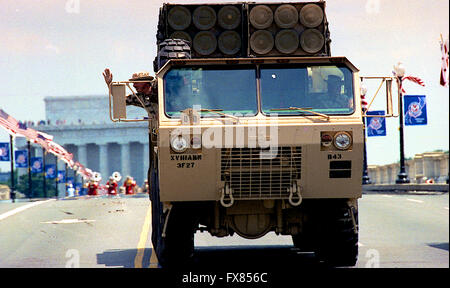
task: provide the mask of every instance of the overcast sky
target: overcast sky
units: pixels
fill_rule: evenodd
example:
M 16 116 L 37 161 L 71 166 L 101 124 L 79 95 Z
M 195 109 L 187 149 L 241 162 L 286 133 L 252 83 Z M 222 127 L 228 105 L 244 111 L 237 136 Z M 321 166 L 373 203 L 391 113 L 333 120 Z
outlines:
M 132 72 L 143 70 L 153 71 L 152 64 L 156 49 L 156 31 L 159 9 L 163 2 L 178 3 L 196 3 L 192 1 L 82 0 L 0 0 L 0 107 L 18 120 L 45 120 L 45 109 L 43 99 L 47 96 L 106 95 L 106 88 L 101 73 L 105 67 L 111 68 L 115 80 L 127 80 Z M 449 89 L 439 86 L 441 55 L 439 44 L 440 32 L 447 38 L 449 23 L 449 0 L 328 0 L 327 5 L 327 15 L 330 26 L 333 56 L 345 56 L 367 76 L 380 75 L 390 76 L 394 64 L 402 60 L 408 73 L 424 80 L 426 87 L 405 83 L 407 94 L 426 95 L 429 115 L 428 126 L 405 127 L 405 155 L 412 158 L 415 154 L 438 149 L 448 150 L 449 136 Z M 368 138 L 368 164 L 385 164 L 399 161 L 398 118 L 388 120 L 388 136 Z M 8 142 L 8 134 L 0 129 L 0 142 Z M 373 84 L 369 86 L 369 94 L 374 93 L 377 85 Z M 381 108 L 381 103 L 375 102 L 374 109 Z M 8 165 L 0 167 L 3 171 L 8 170 Z M 259 2 L 281 2 L 272 0 Z

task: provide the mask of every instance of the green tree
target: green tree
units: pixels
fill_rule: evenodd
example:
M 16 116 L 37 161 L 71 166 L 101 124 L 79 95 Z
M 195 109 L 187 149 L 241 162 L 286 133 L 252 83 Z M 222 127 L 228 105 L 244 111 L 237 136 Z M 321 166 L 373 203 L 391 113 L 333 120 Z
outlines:
M 28 172 L 27 174 L 21 175 L 17 184 L 16 185 L 16 190 L 24 194 L 28 197 L 33 198 L 40 198 L 44 197 L 43 173 L 31 173 L 32 187 L 32 195 L 29 195 L 29 183 Z M 56 192 L 55 183 L 55 179 L 46 179 L 46 183 L 47 197 L 54 197 Z
M 10 187 L 11 187 L 11 177 L 9 177 L 9 179 L 5 182 L 0 182 L 0 184 L 6 185 Z M 16 170 L 14 170 L 14 181 L 16 187 L 17 185 L 18 171 Z

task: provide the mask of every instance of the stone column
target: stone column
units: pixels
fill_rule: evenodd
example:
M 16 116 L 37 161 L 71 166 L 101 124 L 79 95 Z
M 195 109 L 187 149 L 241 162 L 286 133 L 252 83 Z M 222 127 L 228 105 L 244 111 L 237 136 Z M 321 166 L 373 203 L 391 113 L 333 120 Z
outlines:
M 107 182 L 109 176 L 108 157 L 108 145 L 106 144 L 100 144 L 99 147 L 99 168 L 102 178 L 102 182 L 106 183 L 106 180 Z
M 420 183 L 419 184 L 423 182 L 422 179 L 424 175 L 424 170 L 423 155 L 421 154 L 416 154 L 414 158 L 415 164 L 416 173 L 415 174 L 416 179 L 416 183 Z
M 143 143 L 143 156 L 142 154 L 143 161 L 143 183 L 147 178 L 147 174 L 149 167 L 149 143 Z
M 87 148 L 86 144 L 80 144 L 82 145 L 78 145 L 78 158 L 79 163 L 86 167 L 87 165 Z
M 439 182 L 442 183 L 446 183 L 447 180 L 449 175 L 449 154 L 443 154 L 440 160 L 440 173 Z
M 120 146 L 121 167 L 121 171 L 120 172 L 124 180 L 127 176 L 131 175 L 130 174 L 130 145 L 127 141 L 127 143 L 121 143 Z

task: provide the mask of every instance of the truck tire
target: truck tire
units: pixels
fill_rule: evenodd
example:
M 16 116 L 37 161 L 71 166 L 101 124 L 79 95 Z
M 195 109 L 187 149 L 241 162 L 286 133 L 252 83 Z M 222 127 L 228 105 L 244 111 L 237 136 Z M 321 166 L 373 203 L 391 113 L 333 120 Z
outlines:
M 158 213 L 159 225 L 156 237 L 156 248 L 155 248 L 159 263 L 163 268 L 186 267 L 192 258 L 194 251 L 194 238 L 195 228 L 193 218 L 189 216 L 190 212 L 178 203 L 174 203 L 169 214 L 169 210 L 164 213 Z M 167 217 L 170 217 L 168 219 L 164 238 L 163 235 L 165 222 Z
M 324 212 L 321 218 L 319 238 L 319 248 L 315 251 L 319 259 L 324 261 L 327 265 L 336 266 L 353 266 L 356 264 L 358 256 L 358 237 L 359 233 L 358 228 L 358 215 L 357 210 L 352 207 L 349 207 L 347 203 L 343 201 L 336 203 L 335 207 L 329 206 Z M 357 224 L 355 228 L 354 222 Z
M 159 45 L 158 53 L 153 63 L 155 73 L 161 69 L 168 60 L 175 59 L 191 59 L 191 53 L 190 42 L 186 40 L 180 39 L 167 39 L 162 41 Z
M 357 210 L 348 206 L 345 200 L 320 200 L 310 204 L 305 211 L 308 215 L 307 220 L 303 222 L 301 234 L 291 236 L 294 246 L 302 251 L 314 252 L 319 260 L 323 261 L 326 265 L 335 266 L 355 266 L 358 255 L 358 217 Z M 356 228 L 354 225 L 353 216 L 355 220 Z

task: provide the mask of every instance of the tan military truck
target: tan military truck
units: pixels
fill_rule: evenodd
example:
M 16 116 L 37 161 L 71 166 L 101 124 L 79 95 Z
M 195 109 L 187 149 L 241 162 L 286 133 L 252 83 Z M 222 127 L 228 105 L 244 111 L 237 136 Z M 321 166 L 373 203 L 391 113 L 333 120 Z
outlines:
M 195 231 L 208 231 L 212 236 L 223 237 L 235 234 L 254 240 L 272 231 L 280 235 L 292 235 L 294 246 L 302 250 L 314 251 L 319 258 L 333 265 L 354 266 L 357 260 L 358 250 L 358 199 L 362 194 L 363 146 L 363 117 L 360 100 L 360 79 L 357 68 L 344 57 L 331 57 L 328 24 L 325 12 L 325 1 L 296 3 L 170 4 L 164 4 L 160 11 L 157 39 L 159 52 L 154 62 L 159 105 L 158 118 L 149 122 L 151 166 L 149 170 L 150 196 L 152 204 L 152 241 L 161 266 L 183 263 L 193 255 Z M 127 121 L 124 106 L 125 82 L 113 82 L 111 91 L 113 121 Z

